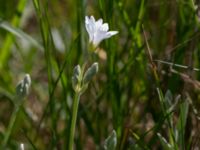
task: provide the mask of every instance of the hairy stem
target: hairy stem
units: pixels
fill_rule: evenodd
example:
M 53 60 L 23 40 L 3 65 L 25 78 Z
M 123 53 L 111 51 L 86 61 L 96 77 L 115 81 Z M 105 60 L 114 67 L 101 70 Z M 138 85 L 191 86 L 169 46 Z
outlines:
M 69 150 L 73 150 L 73 145 L 75 130 L 76 122 L 77 118 L 78 106 L 80 98 L 80 95 L 82 95 L 78 92 L 76 92 L 75 97 L 73 102 L 72 115 L 70 130 L 69 143 Z

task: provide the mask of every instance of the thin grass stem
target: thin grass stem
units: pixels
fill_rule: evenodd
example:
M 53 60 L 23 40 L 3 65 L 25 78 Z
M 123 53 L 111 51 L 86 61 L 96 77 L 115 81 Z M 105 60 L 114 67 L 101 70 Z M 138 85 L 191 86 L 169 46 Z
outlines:
M 3 147 L 4 149 L 6 147 L 8 142 L 13 129 L 17 115 L 19 110 L 19 106 L 15 106 L 14 110 L 11 117 L 7 131 L 4 137 L 3 144 L 2 143 Z

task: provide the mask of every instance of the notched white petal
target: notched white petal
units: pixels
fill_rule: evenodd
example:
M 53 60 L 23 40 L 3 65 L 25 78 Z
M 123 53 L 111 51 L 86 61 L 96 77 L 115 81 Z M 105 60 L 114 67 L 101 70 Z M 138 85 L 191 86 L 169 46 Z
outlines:
M 96 27 L 97 29 L 102 26 L 103 22 L 102 18 L 101 20 L 100 18 L 96 23 Z
M 90 18 L 91 23 L 92 22 L 95 23 L 95 19 L 92 15 Z
M 107 32 L 109 29 L 108 23 L 104 23 L 102 26 L 102 30 Z
M 89 17 L 87 16 L 85 16 L 85 23 L 88 23 L 89 21 Z

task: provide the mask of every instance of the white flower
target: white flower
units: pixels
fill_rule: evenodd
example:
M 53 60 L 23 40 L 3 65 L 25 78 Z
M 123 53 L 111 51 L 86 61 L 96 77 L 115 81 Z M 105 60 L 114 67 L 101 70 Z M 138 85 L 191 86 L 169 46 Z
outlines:
M 85 19 L 85 23 L 86 29 L 89 35 L 89 40 L 95 47 L 103 40 L 109 38 L 114 35 L 118 33 L 118 31 L 108 31 L 109 29 L 108 23 L 103 23 L 103 21 L 104 20 L 100 19 L 96 21 L 95 22 L 95 18 L 92 16 L 90 17 L 86 16 Z

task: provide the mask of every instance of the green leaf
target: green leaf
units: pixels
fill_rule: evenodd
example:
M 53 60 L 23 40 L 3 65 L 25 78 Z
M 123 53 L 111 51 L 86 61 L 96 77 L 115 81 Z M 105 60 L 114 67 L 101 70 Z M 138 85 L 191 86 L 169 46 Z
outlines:
M 181 146 L 181 150 L 183 147 L 184 149 L 185 137 L 186 124 L 188 113 L 189 105 L 188 101 L 185 100 L 184 102 L 180 104 L 180 114 L 178 120 L 177 128 L 178 132 L 178 138 L 177 140 L 180 146 Z
M 27 40 L 31 44 L 37 48 L 41 50 L 43 50 L 42 44 L 41 46 L 37 41 L 27 34 L 18 28 L 11 26 L 8 22 L 4 21 L 1 21 L 0 24 L 0 28 L 1 28 L 20 38 L 23 39 Z

